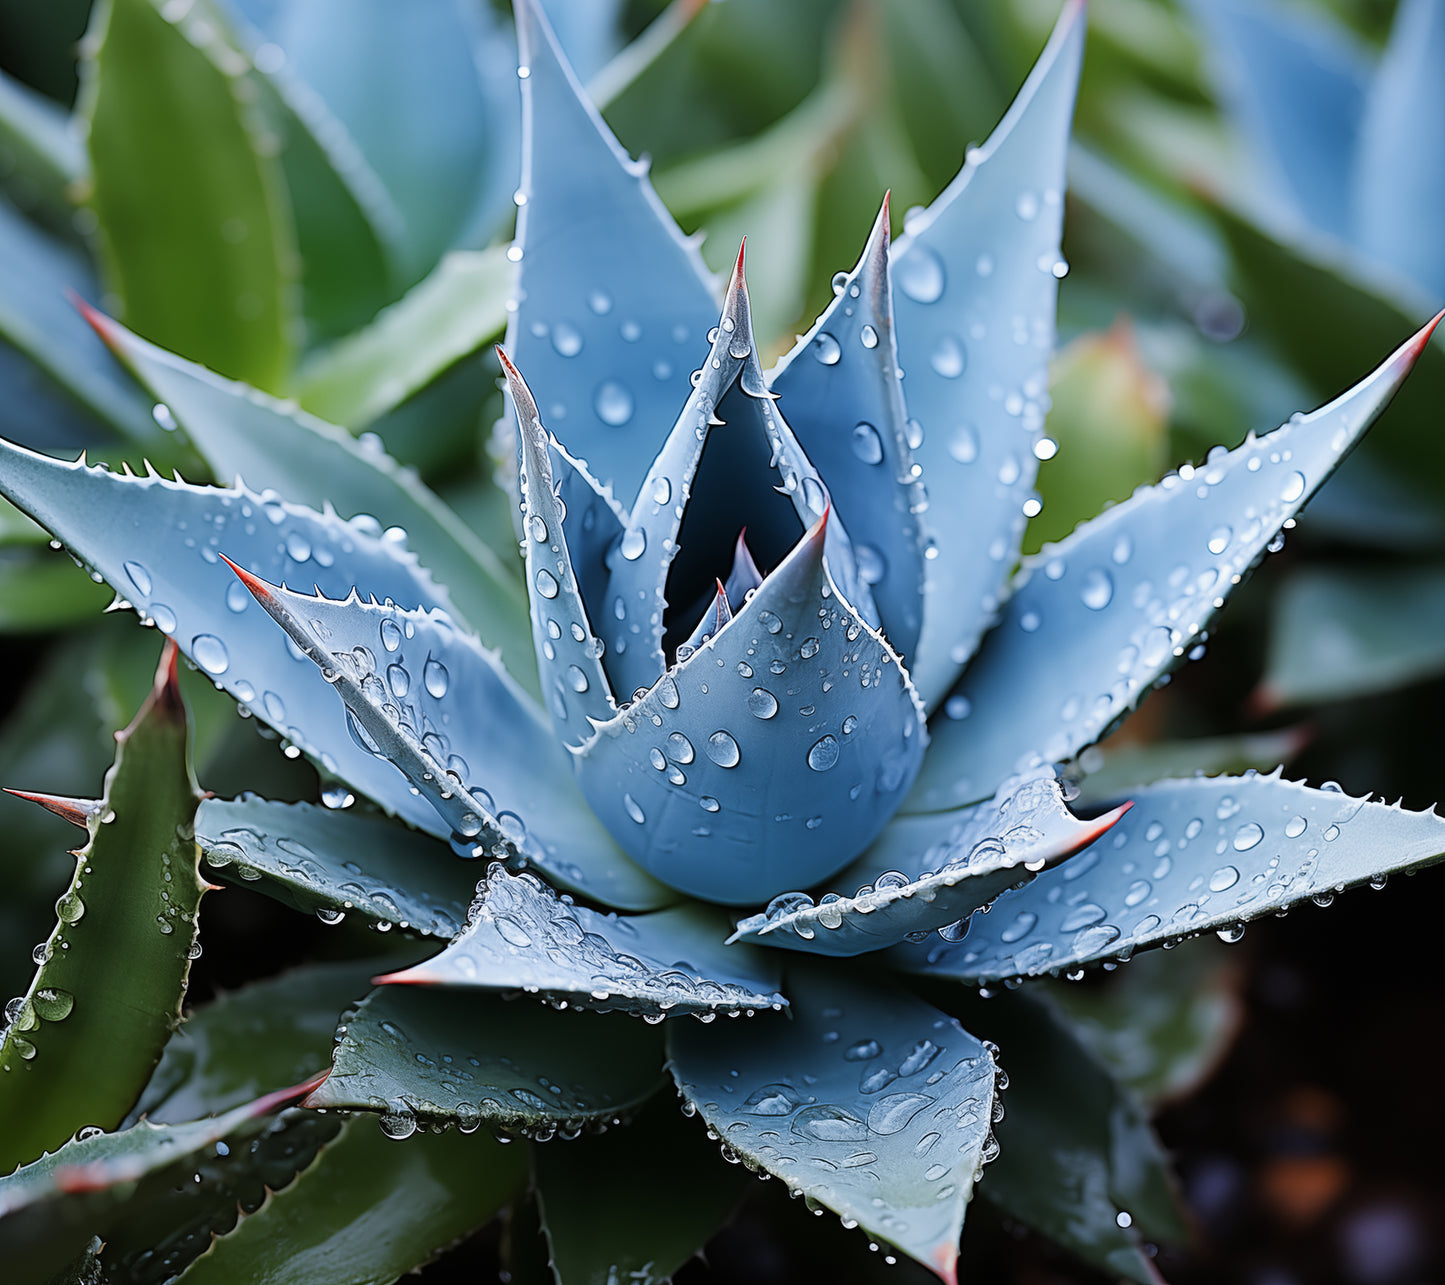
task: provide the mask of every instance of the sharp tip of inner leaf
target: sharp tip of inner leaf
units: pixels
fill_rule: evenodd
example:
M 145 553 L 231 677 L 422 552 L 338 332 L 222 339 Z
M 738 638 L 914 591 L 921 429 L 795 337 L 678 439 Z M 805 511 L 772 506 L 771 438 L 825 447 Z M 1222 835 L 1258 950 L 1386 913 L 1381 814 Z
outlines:
M 68 301 L 76 309 L 104 343 L 115 352 L 119 352 L 119 335 L 118 328 L 112 318 L 93 306 L 76 291 L 68 288 L 65 293 Z
M 4 787 L 4 792 L 24 800 L 35 803 L 79 828 L 85 829 L 89 818 L 99 814 L 102 805 L 99 801 L 33 792 Z
M 1413 336 L 1402 347 L 1399 354 L 1409 365 L 1413 365 L 1422 353 L 1445 314 L 1445 309 L 1442 309 Z
M 271 597 L 271 588 L 267 583 L 234 562 L 224 554 L 219 554 L 222 560 L 237 576 L 253 596 L 264 605 Z
M 373 977 L 371 981 L 373 985 L 421 985 L 432 984 L 437 979 L 426 970 L 424 964 Z

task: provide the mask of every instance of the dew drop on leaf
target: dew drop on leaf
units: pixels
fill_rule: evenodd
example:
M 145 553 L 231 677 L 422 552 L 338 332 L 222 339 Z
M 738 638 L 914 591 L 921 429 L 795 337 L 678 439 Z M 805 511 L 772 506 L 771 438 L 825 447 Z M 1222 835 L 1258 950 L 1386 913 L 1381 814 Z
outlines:
M 837 764 L 840 752 L 838 740 L 831 735 L 823 735 L 810 749 L 807 754 L 807 764 L 812 770 L 820 772 L 828 771 Z
M 598 387 L 594 400 L 594 409 L 599 419 L 610 426 L 619 427 L 626 425 L 631 420 L 634 409 L 634 401 L 631 393 L 624 385 L 615 380 L 606 380 Z
M 837 364 L 841 357 L 841 350 L 836 338 L 829 333 L 825 331 L 819 333 L 813 341 L 812 350 L 814 357 L 822 364 L 830 366 Z
M 709 736 L 706 749 L 708 757 L 719 766 L 726 768 L 735 768 L 741 760 L 741 753 L 737 741 L 725 730 L 717 730 Z
M 943 294 L 946 282 L 944 266 L 938 254 L 926 245 L 915 244 L 896 262 L 894 278 L 902 292 L 916 303 L 929 304 L 936 302 Z
M 221 639 L 211 634 L 198 634 L 191 641 L 191 655 L 198 665 L 208 674 L 218 676 L 224 674 L 229 666 L 229 656 L 225 645 Z

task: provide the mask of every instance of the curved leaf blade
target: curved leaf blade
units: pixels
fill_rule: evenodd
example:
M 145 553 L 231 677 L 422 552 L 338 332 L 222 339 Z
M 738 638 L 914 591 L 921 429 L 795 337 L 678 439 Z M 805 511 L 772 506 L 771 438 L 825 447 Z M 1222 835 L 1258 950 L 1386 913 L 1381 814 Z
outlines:
M 930 498 L 925 531 L 935 542 L 937 557 L 925 561 L 924 623 L 910 670 L 929 709 L 943 697 L 994 615 L 1023 532 L 1024 506 L 1038 468 L 1033 448 L 1042 434 L 1048 389 L 1047 361 L 1053 344 L 1067 141 L 1084 42 L 1084 4 L 1070 0 L 1027 82 L 985 146 L 972 154 L 959 176 L 899 242 L 893 257 L 895 320 L 909 412 L 921 426 L 922 440 L 912 449 Z
M 229 381 L 151 344 L 88 307 L 85 316 L 112 349 L 180 425 L 220 479 L 245 478 L 251 487 L 273 489 L 294 502 L 320 510 L 330 504 L 346 519 L 366 513 L 386 527 L 405 530 L 410 547 L 448 593 L 460 620 L 474 630 L 486 645 L 500 649 L 511 674 L 535 689 L 534 662 L 524 620 L 525 605 L 515 580 L 496 555 L 410 471 L 400 466 L 375 445 L 360 443 L 345 431 L 241 383 Z
M 790 1022 L 762 1019 L 714 1033 L 675 1023 L 668 1027 L 669 1067 L 686 1101 L 748 1166 L 764 1169 L 803 1195 L 895 1246 L 952 1283 L 964 1210 L 988 1151 L 995 1091 L 993 1052 L 946 1015 L 905 993 L 852 978 L 841 980 L 798 970 L 788 979 L 793 1005 Z
M 1091 822 L 1080 821 L 1066 808 L 1060 782 L 1050 776 L 1006 783 L 992 801 L 956 813 L 894 820 L 870 851 L 841 876 L 843 883 L 867 879 L 852 896 L 826 896 L 816 903 L 807 894 L 795 893 L 774 900 L 767 912 L 741 920 L 733 938 L 815 954 L 849 956 L 881 949 L 956 925 L 960 928 L 974 911 L 989 905 L 997 896 L 1094 841 L 1122 816 L 1128 804 Z
M 688 1014 L 709 1022 L 720 1013 L 732 1017 L 762 1009 L 782 1009 L 788 1001 L 777 991 L 780 969 L 757 951 L 724 947 L 725 920 L 700 906 L 689 906 L 641 916 L 605 915 L 574 905 L 528 875 L 512 876 L 500 865 L 493 865 L 481 883 L 467 927 L 440 955 L 377 981 L 525 992 L 562 1006 L 634 1013 L 654 1023 L 668 1016 Z
M 8 1121 L 0 1145 L 0 1172 L 57 1147 L 83 1126 L 116 1127 L 138 1097 L 179 1021 L 205 884 L 199 877 L 192 825 L 199 796 L 187 757 L 186 713 L 176 683 L 174 648 L 167 649 L 152 693 L 129 727 L 117 735 L 118 749 L 98 812 L 83 819 L 91 839 L 77 854 L 75 877 L 57 904 L 58 921 L 45 946 L 30 987 L 0 1035 L 0 1111 Z
M 337 923 L 344 916 L 447 940 L 461 932 L 477 879 L 477 869 L 429 836 L 364 813 L 324 809 L 305 803 L 285 804 L 248 796 L 237 800 L 203 799 L 196 814 L 196 834 L 210 874 L 258 890 L 296 909 Z
M 1445 820 L 1431 811 L 1417 813 L 1328 789 L 1315 789 L 1271 775 L 1162 781 L 1136 791 L 1130 815 L 1101 841 L 1017 891 L 1001 895 L 986 916 L 975 916 L 959 942 L 896 948 L 893 962 L 906 970 L 982 983 L 1003 978 L 1056 973 L 1212 930 L 1235 939 L 1246 921 L 1313 898 L 1330 899 L 1337 890 L 1431 863 L 1445 853 Z
M 47 529 L 169 635 L 198 666 L 257 715 L 358 790 L 419 827 L 436 834 L 442 828 L 431 806 L 408 791 L 401 777 L 352 737 L 344 708 L 312 666 L 299 664 L 289 644 L 221 563 L 219 550 L 229 552 L 258 574 L 276 582 L 303 576 L 334 597 L 345 596 L 360 583 L 370 593 L 415 607 L 449 609 L 450 601 L 410 556 L 363 518 L 348 522 L 246 490 L 196 487 L 151 476 L 140 478 L 55 460 L 0 441 L 0 491 Z
M 661 1036 L 643 1026 L 587 1013 L 560 1016 L 532 1004 L 509 1003 L 493 996 L 450 989 L 385 986 L 373 992 L 347 1021 L 330 1076 L 306 1101 L 309 1106 L 381 1113 L 383 1129 L 393 1137 L 406 1137 L 421 1123 L 451 1123 L 469 1133 L 484 1123 L 496 1133 L 549 1138 L 556 1133 L 574 1136 L 586 1125 L 606 1127 L 641 1106 L 661 1085 Z
M 1228 452 L 1217 449 L 1199 469 L 1189 465 L 1079 527 L 1069 538 L 1029 560 L 997 625 L 933 725 L 934 745 L 908 807 L 927 811 L 963 802 L 992 787 L 999 773 L 1070 757 L 1097 739 L 1136 706 L 1154 682 L 1180 661 L 1229 595 L 1389 402 L 1431 335 L 1433 321 L 1361 382 L 1321 409 Z M 1064 637 L 1069 640 L 1070 665 L 1052 664 Z
M 689 394 L 688 375 L 701 341 L 717 316 L 710 276 L 693 244 L 683 238 L 646 178 L 645 165 L 633 164 L 583 93 L 557 45 L 537 0 L 524 0 L 516 6 L 517 32 L 523 67 L 523 162 L 516 246 L 521 250 L 517 291 L 518 307 L 509 322 L 506 349 L 545 394 L 549 420 L 564 425 L 569 450 L 586 461 L 592 474 L 621 495 L 634 495 L 665 429 Z
M 597 732 L 577 758 L 579 782 L 593 809 L 638 863 L 680 890 L 726 905 L 762 901 L 789 885 L 808 884 L 834 873 L 882 828 L 918 770 L 927 736 L 918 699 L 898 658 L 837 593 L 824 561 L 826 521 L 819 521 L 722 630 Z
M 99 242 L 110 288 L 121 298 L 128 323 L 156 342 L 232 377 L 272 391 L 283 385 L 291 363 L 292 290 L 287 265 L 293 249 L 279 164 L 264 150 L 258 123 L 245 103 L 249 62 L 237 47 L 221 14 L 206 0 L 176 11 L 147 0 L 109 0 L 99 8 L 85 45 L 96 52 L 82 63 L 82 105 L 91 169 L 91 202 L 99 221 Z

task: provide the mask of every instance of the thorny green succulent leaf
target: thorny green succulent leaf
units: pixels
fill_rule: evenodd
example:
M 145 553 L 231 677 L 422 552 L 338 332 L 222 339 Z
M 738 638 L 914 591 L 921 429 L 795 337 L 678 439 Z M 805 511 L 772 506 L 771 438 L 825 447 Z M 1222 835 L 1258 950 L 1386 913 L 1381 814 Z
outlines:
M 576 758 L 581 786 L 593 808 L 636 861 L 675 888 L 725 904 L 756 902 L 791 884 L 808 885 L 833 873 L 879 832 L 917 773 L 927 739 L 921 707 L 903 666 L 883 638 L 868 628 L 837 591 L 825 566 L 825 517 L 805 536 L 716 636 L 655 681 L 650 690 L 598 730 Z
M 237 47 L 223 16 L 209 0 L 198 0 L 178 11 L 151 0 L 108 0 L 97 8 L 85 47 L 95 50 L 83 63 L 82 107 L 91 172 L 90 202 L 99 220 L 99 244 L 110 289 L 123 301 L 125 320 L 140 333 L 223 374 L 271 391 L 279 390 L 291 366 L 292 287 L 287 266 L 293 250 L 281 171 L 262 140 L 262 126 L 245 97 L 250 63 Z
M 917 420 L 923 437 L 912 449 L 931 501 L 924 522 L 937 556 L 925 559 L 924 627 L 910 669 L 930 710 L 942 700 L 994 615 L 1025 523 L 1024 508 L 1037 469 L 1033 446 L 1041 438 L 1047 401 L 1047 360 L 1053 344 L 1067 140 L 1084 41 L 1084 4 L 1070 0 L 1028 80 L 987 143 L 970 156 L 959 176 L 899 242 L 892 256 L 895 323 L 910 416 Z
M 913 470 L 908 418 L 898 363 L 889 267 L 889 211 L 886 197 L 858 265 L 838 279 L 836 298 L 773 373 L 769 382 L 802 448 L 827 482 L 831 500 L 853 537 L 859 572 L 876 602 L 883 632 L 901 656 L 910 656 L 921 628 L 924 541 L 921 515 L 928 497 Z
M 1060 783 L 1050 775 L 1007 782 L 993 800 L 952 813 L 895 819 L 872 849 L 838 878 L 841 884 L 858 888 L 852 895 L 831 894 L 818 901 L 801 892 L 774 899 L 766 912 L 739 921 L 734 939 L 818 954 L 844 956 L 877 950 L 957 925 L 1008 889 L 1094 841 L 1127 811 L 1127 804 L 1091 822 L 1078 821 L 1065 806 Z
M 523 77 L 523 153 L 517 245 L 524 248 L 517 289 L 518 306 L 509 323 L 506 347 L 511 357 L 547 395 L 547 419 L 557 423 L 572 453 L 586 460 L 592 474 L 624 496 L 635 493 L 655 449 L 656 434 L 685 400 L 702 338 L 717 318 L 710 277 L 694 246 L 683 238 L 648 183 L 644 165 L 633 164 L 584 95 L 558 49 L 537 0 L 522 0 L 515 9 Z
M 380 961 L 348 961 L 333 963 L 311 963 L 221 995 L 192 1010 L 167 1044 L 160 1062 L 132 1114 L 156 1124 L 178 1124 L 228 1110 L 257 1098 L 273 1084 L 299 1082 L 327 1064 L 334 1046 L 334 1035 L 339 1015 L 370 991 L 369 981 Z
M 723 947 L 728 924 L 719 913 L 694 905 L 641 916 L 605 915 L 571 903 L 528 875 L 512 876 L 495 863 L 481 883 L 466 929 L 439 955 L 378 981 L 527 992 L 557 1005 L 634 1013 L 654 1022 L 668 1016 L 688 1014 L 710 1021 L 719 1014 L 734 1017 L 760 1009 L 781 1009 L 788 1002 L 778 991 L 780 966 L 759 951 Z
M 1115 972 L 1103 986 L 1082 986 L 1061 982 L 1042 982 L 1029 993 L 1051 1008 L 1074 1035 L 1108 1069 L 1120 1085 L 1153 1111 L 1187 1097 L 1204 1085 L 1221 1065 L 1245 1018 L 1243 994 L 1246 971 L 1241 956 L 1219 941 L 1200 939 L 1171 951 L 1150 951 Z
M 745 1170 L 719 1164 L 715 1147 L 679 1114 L 675 1102 L 655 1100 L 624 1130 L 580 1138 L 565 1146 L 533 1147 L 533 1185 L 554 1274 L 560 1285 L 607 1285 L 624 1280 L 633 1285 L 663 1285 L 701 1249 L 741 1200 L 750 1178 Z
M 1388 263 L 1425 287 L 1436 299 L 1445 295 L 1445 250 L 1432 232 L 1437 212 L 1445 205 L 1445 81 L 1439 73 L 1445 58 L 1445 9 L 1433 0 L 1405 0 L 1397 7 L 1388 47 L 1374 77 L 1360 121 L 1352 175 L 1352 213 L 1355 238 L 1365 252 Z
M 354 742 L 394 765 L 429 802 L 467 855 L 480 856 L 487 848 L 516 857 L 608 904 L 660 904 L 667 895 L 617 849 L 571 785 L 570 765 L 540 714 L 490 654 L 442 614 L 411 612 L 351 597 L 341 602 L 297 594 L 234 568 L 250 592 L 336 690 L 348 713 Z
M 388 1285 L 435 1258 L 441 1251 L 488 1221 L 524 1185 L 526 1157 L 522 1147 L 505 1148 L 490 1139 L 421 1133 L 400 1145 L 381 1133 L 366 1119 L 345 1122 L 339 1135 L 291 1185 L 273 1194 L 260 1209 L 239 1219 L 233 1231 L 216 1239 L 178 1280 L 186 1285 L 313 1284 L 318 1281 L 343 1281 L 350 1285 Z
M 502 246 L 480 251 L 455 251 L 445 256 L 433 271 L 397 302 L 382 310 L 365 326 L 308 359 L 297 374 L 297 397 L 304 409 L 354 431 L 373 423 L 503 331 L 507 319 L 506 300 L 513 270 Z
M 248 796 L 237 800 L 203 799 L 196 815 L 196 838 L 212 876 L 262 892 L 290 906 L 334 923 L 346 916 L 427 936 L 449 939 L 461 931 L 477 879 L 476 867 L 458 862 L 429 837 L 370 814 L 324 810 L 308 803 L 286 804 Z
M 1248 919 L 1278 912 L 1307 899 L 1326 902 L 1344 888 L 1429 864 L 1445 854 L 1445 820 L 1432 811 L 1416 812 L 1343 794 L 1338 788 L 1314 789 L 1272 774 L 1157 782 L 1133 793 L 1133 808 L 1114 830 L 1071 861 L 1042 874 L 1023 889 L 1000 896 L 985 915 L 975 915 L 961 940 L 898 947 L 894 963 L 908 970 L 978 982 L 1064 971 L 1212 930 L 1235 940 Z
M 168 648 L 149 699 L 119 741 L 99 811 L 85 818 L 91 840 L 78 853 L 74 878 L 55 906 L 58 922 L 41 952 L 28 993 L 6 1008 L 7 1025 L 0 1039 L 0 1112 L 8 1120 L 0 1144 L 0 1172 L 58 1146 L 82 1127 L 115 1128 L 141 1092 L 177 1023 L 198 933 L 199 904 L 206 885 L 199 876 L 192 824 L 199 795 L 187 759 L 186 713 L 175 683 L 175 651 Z
M 106 356 L 98 339 L 86 333 L 85 323 L 65 299 L 68 291 L 93 296 L 99 293 L 91 267 L 79 257 L 38 230 L 14 211 L 8 202 L 0 201 L 0 269 L 7 286 L 0 294 L 0 335 L 36 364 L 88 410 L 132 441 L 154 443 L 160 436 L 145 399 Z
M 921 812 L 966 802 L 993 788 L 1000 773 L 1072 757 L 1116 723 L 1192 648 L 1233 589 L 1259 560 L 1390 400 L 1429 339 L 1437 317 L 1370 375 L 1328 405 L 1228 452 L 1217 449 L 1201 467 L 1186 466 L 1076 529 L 1071 536 L 1028 560 L 998 623 L 933 724 L 934 746 L 907 807 Z M 1067 647 L 1070 664 L 1051 663 Z
M 382 986 L 345 1019 L 331 1074 L 305 1105 L 378 1113 L 383 1131 L 393 1138 L 407 1137 L 421 1124 L 453 1124 L 468 1134 L 484 1123 L 494 1132 L 544 1138 L 574 1136 L 586 1127 L 605 1127 L 630 1114 L 657 1090 L 661 1082 L 661 1035 L 643 1025 L 585 1012 L 563 1018 L 535 1004 L 504 1001 L 494 996 L 450 988 Z
M 200 1159 L 217 1154 L 218 1142 L 237 1150 L 264 1128 L 262 1118 L 315 1087 L 311 1082 L 275 1092 L 214 1118 L 180 1125 L 153 1125 L 144 1121 L 117 1133 L 85 1131 L 50 1154 L 0 1178 L 0 1256 L 20 1280 L 41 1280 L 64 1265 L 84 1248 L 95 1231 L 127 1216 L 127 1202 L 133 1198 L 143 1202 L 164 1195 L 183 1174 L 187 1180 Z
M 498 648 L 511 675 L 536 691 L 530 640 L 518 620 L 524 600 L 514 578 L 497 557 L 410 471 L 397 465 L 374 441 L 359 443 L 347 432 L 241 383 L 223 380 L 199 366 L 159 349 L 93 309 L 82 309 L 94 328 L 184 431 L 222 481 L 244 478 L 252 488 L 277 490 L 293 501 L 319 510 L 329 505 L 347 519 L 366 513 L 386 527 L 406 531 L 409 546 L 447 592 L 460 622 L 474 630 L 485 645 Z
M 102 575 L 114 589 L 178 643 L 190 659 L 247 707 L 354 787 L 423 829 L 444 830 L 430 805 L 410 793 L 395 771 L 352 738 L 344 709 L 312 666 L 298 664 L 290 645 L 219 560 L 225 552 L 261 576 L 276 582 L 303 576 L 326 593 L 343 598 L 360 582 L 368 592 L 413 607 L 450 609 L 450 600 L 413 558 L 363 517 L 348 522 L 245 489 L 196 487 L 155 476 L 123 476 L 79 462 L 65 464 L 0 441 L 0 490 Z
M 1142 1244 L 1144 1238 L 1181 1242 L 1187 1239 L 1165 1153 L 1141 1109 L 1049 1009 L 1021 994 L 986 1002 L 963 1002 L 957 1011 L 1002 1048 L 1001 1061 L 1008 1080 L 1003 1099 L 1007 1111 L 996 1127 L 999 1157 L 988 1169 L 979 1191 L 1006 1214 L 1038 1230 L 1112 1276 L 1123 1276 L 1146 1285 L 1158 1285 L 1160 1278 Z
M 669 1067 L 686 1102 L 743 1162 L 782 1179 L 789 1189 L 932 1268 L 944 1281 L 953 1282 L 960 1230 L 978 1171 L 993 1149 L 990 1135 L 995 1097 L 993 1052 L 946 1015 L 903 992 L 853 977 L 832 977 L 799 968 L 790 973 L 791 1021 L 761 1018 L 715 1031 L 675 1023 L 668 1026 Z
M 1267 708 L 1352 698 L 1416 682 L 1445 669 L 1445 569 L 1438 564 L 1398 566 L 1388 565 L 1338 569 L 1305 569 L 1285 580 L 1273 598 L 1266 668 L 1256 700 Z

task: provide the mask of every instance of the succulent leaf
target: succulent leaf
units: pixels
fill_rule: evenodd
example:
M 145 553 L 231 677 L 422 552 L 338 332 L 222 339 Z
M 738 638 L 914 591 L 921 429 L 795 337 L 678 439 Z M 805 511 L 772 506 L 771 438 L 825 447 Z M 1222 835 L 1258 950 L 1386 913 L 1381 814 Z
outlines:
M 613 892 L 628 900 L 647 895 L 648 879 L 618 851 L 571 785 L 571 767 L 540 713 L 513 684 L 496 659 L 441 612 L 412 612 L 352 597 L 339 602 L 274 587 L 233 566 L 255 598 L 332 685 L 348 712 L 352 739 L 359 746 L 391 763 L 436 810 L 460 851 L 479 857 L 489 844 L 605 901 Z
M 1246 920 L 1278 912 L 1306 899 L 1330 900 L 1341 889 L 1428 864 L 1445 854 L 1445 820 L 1431 811 L 1415 813 L 1330 789 L 1314 789 L 1272 775 L 1161 781 L 1134 792 L 1131 813 L 1109 835 L 1020 890 L 1002 895 L 984 916 L 975 916 L 961 940 L 896 947 L 893 962 L 908 970 L 978 982 L 1064 971 L 1211 930 L 1237 939 Z
M 1143 1112 L 1056 1014 L 1027 995 L 1011 995 L 984 1003 L 975 1000 L 961 1004 L 960 1014 L 999 1046 L 1008 1081 L 1004 1099 L 1007 1111 L 996 1127 L 999 1157 L 988 1169 L 979 1191 L 1005 1214 L 1041 1232 L 1112 1276 L 1154 1285 L 1162 1280 L 1144 1248 L 1144 1239 L 1178 1242 L 1188 1240 L 1166 1154 Z M 1040 1181 L 1040 1174 L 1058 1175 L 1054 1181 Z
M 845 980 L 799 969 L 790 974 L 791 1021 L 764 1018 L 714 1031 L 676 1023 L 668 1027 L 669 1067 L 685 1100 L 746 1164 L 775 1175 L 792 1190 L 903 1251 L 952 1283 L 964 1213 L 978 1171 L 988 1155 L 995 1091 L 993 1053 L 949 1017 L 904 992 L 851 977 Z
M 631 1285 L 663 1285 L 704 1246 L 742 1198 L 749 1182 L 747 1171 L 719 1164 L 715 1148 L 678 1112 L 675 1102 L 658 1100 L 646 1107 L 626 1129 L 578 1139 L 564 1147 L 533 1148 L 533 1185 L 555 1277 L 569 1285 L 605 1285 L 609 1281 L 627 1281 Z
M 1215 613 L 1394 395 L 1437 323 L 1431 322 L 1363 381 L 1324 407 L 1228 452 L 1218 449 L 1198 468 L 1187 466 L 1076 529 L 1069 538 L 1028 560 L 1000 620 L 932 726 L 934 746 L 908 807 L 924 811 L 963 803 L 993 788 L 999 774 L 1070 757 L 1099 738 L 1134 707 L 1151 686 L 1195 646 Z M 1069 665 L 1053 663 L 1068 638 Z
M 178 1278 L 187 1285 L 234 1285 L 238 1282 L 343 1280 L 352 1285 L 388 1285 L 435 1258 L 444 1249 L 482 1225 L 523 1188 L 526 1158 L 519 1147 L 505 1148 L 486 1138 L 422 1134 L 399 1146 L 363 1118 L 344 1123 L 341 1132 L 295 1180 L 221 1236 Z
M 7 1025 L 0 1037 L 0 1111 L 8 1121 L 0 1145 L 0 1173 L 57 1147 L 83 1126 L 117 1127 L 143 1089 L 180 1017 L 205 883 L 199 878 L 192 823 L 199 796 L 187 757 L 186 713 L 175 684 L 175 650 L 168 647 L 151 696 L 118 740 L 117 754 L 99 809 L 83 818 L 91 838 L 78 852 L 74 877 L 55 907 L 58 921 L 43 948 L 28 993 L 6 1010 Z
M 378 981 L 526 992 L 563 1006 L 635 1013 L 655 1022 L 667 1016 L 689 1014 L 710 1022 L 716 1016 L 787 1006 L 777 988 L 780 970 L 776 962 L 749 948 L 727 950 L 721 942 L 728 928 L 721 914 L 693 905 L 640 916 L 605 915 L 573 904 L 527 875 L 513 876 L 494 864 L 481 884 L 466 929 L 438 956 Z
M 1375 75 L 1360 120 L 1352 176 L 1352 222 L 1356 241 L 1365 252 L 1410 276 L 1437 299 L 1445 296 L 1445 250 L 1432 232 L 1433 217 L 1445 201 L 1445 80 L 1439 73 L 1445 61 L 1445 8 L 1433 0 L 1403 0 L 1396 10 L 1388 47 Z
M 889 267 L 889 216 L 886 196 L 862 256 L 853 271 L 840 277 L 835 299 L 769 378 L 798 441 L 827 483 L 832 501 L 854 539 L 860 577 L 869 585 L 887 638 L 901 656 L 910 656 L 921 628 L 924 540 L 921 515 L 928 500 L 913 470 L 907 410 L 899 371 Z
M 912 449 L 930 499 L 925 522 L 937 556 L 926 559 L 922 633 L 909 668 L 929 709 L 943 698 L 994 616 L 1023 533 L 1024 507 L 1038 467 L 1033 448 L 1041 436 L 1047 404 L 1047 363 L 1054 336 L 1066 148 L 1084 42 L 1084 4 L 1070 0 L 1029 78 L 987 143 L 970 156 L 959 176 L 899 241 L 892 256 L 895 323 L 909 413 L 921 426 L 922 438 Z
M 128 1200 L 144 1201 L 163 1196 L 178 1184 L 187 1187 L 198 1164 L 215 1155 L 217 1142 L 244 1153 L 246 1144 L 264 1127 L 263 1118 L 314 1088 L 315 1080 L 276 1092 L 213 1118 L 179 1125 L 154 1125 L 144 1121 L 116 1133 L 85 1131 L 50 1154 L 0 1178 L 0 1255 L 19 1280 L 44 1280 L 80 1253 L 96 1232 L 125 1219 Z
M 871 850 L 840 876 L 840 882 L 858 887 L 853 895 L 825 897 L 819 901 L 799 892 L 775 899 L 768 911 L 740 921 L 734 939 L 818 954 L 848 956 L 876 950 L 962 923 L 1005 891 L 1092 842 L 1122 816 L 1128 804 L 1091 822 L 1078 821 L 1064 804 L 1061 784 L 1051 775 L 1007 782 L 991 801 L 947 814 L 894 819 Z
M 100 313 L 82 307 L 93 327 L 186 433 L 220 479 L 246 478 L 252 487 L 276 490 L 295 502 L 320 510 L 329 504 L 347 519 L 366 513 L 386 527 L 405 530 L 411 548 L 449 594 L 459 620 L 478 634 L 484 645 L 499 648 L 510 673 L 533 691 L 537 690 L 530 640 L 520 620 L 523 599 L 514 577 L 495 554 L 409 471 L 400 467 L 377 446 L 358 443 L 349 433 L 243 384 L 226 380 L 149 343 Z
M 637 863 L 680 890 L 727 905 L 765 900 L 789 885 L 807 885 L 836 871 L 869 842 L 892 814 L 922 761 L 927 735 L 917 698 L 897 656 L 837 593 L 824 561 L 826 519 L 818 522 L 719 633 L 652 684 L 651 689 L 598 730 L 577 756 L 580 786 L 599 817 Z
M 523 158 L 516 248 L 521 250 L 516 309 L 509 324 L 506 349 L 545 394 L 548 420 L 556 423 L 573 453 L 586 461 L 593 475 L 622 495 L 635 494 L 658 436 L 684 400 L 701 339 L 717 317 L 710 277 L 693 245 L 684 239 L 647 181 L 645 165 L 632 163 L 582 92 L 555 41 L 538 0 L 521 0 L 515 10 L 523 76 Z
M 541 1007 L 451 988 L 385 986 L 372 993 L 346 1022 L 330 1076 L 307 1100 L 307 1106 L 378 1112 L 383 1128 L 391 1137 L 407 1137 L 421 1123 L 447 1123 L 470 1133 L 484 1123 L 495 1132 L 550 1137 L 557 1132 L 574 1135 L 587 1125 L 606 1127 L 638 1108 L 661 1084 L 661 1036 L 642 1025 L 582 1012 L 562 1020 Z
M 285 804 L 249 796 L 236 800 L 204 799 L 196 813 L 196 837 L 212 877 L 255 889 L 305 913 L 315 913 L 329 923 L 348 916 L 426 936 L 450 939 L 461 931 L 476 882 L 476 868 L 439 849 L 432 837 L 361 812 L 325 810 L 306 803 Z
M 212 0 L 200 0 L 179 12 L 148 0 L 110 0 L 97 9 L 87 41 L 82 100 L 92 184 L 90 200 L 102 230 L 98 240 L 110 288 L 122 300 L 129 323 L 152 340 L 231 377 L 274 391 L 283 385 L 292 360 L 292 236 L 279 164 L 262 139 L 263 130 L 241 87 L 251 67 Z M 209 265 L 205 273 L 193 270 L 197 261 Z

